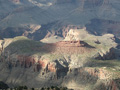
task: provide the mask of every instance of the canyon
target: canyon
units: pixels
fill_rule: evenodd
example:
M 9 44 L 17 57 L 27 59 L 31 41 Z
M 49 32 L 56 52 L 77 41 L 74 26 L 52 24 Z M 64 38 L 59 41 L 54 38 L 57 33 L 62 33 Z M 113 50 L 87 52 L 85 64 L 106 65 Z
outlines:
M 108 33 L 114 34 L 115 36 L 119 38 L 120 37 L 118 33 L 119 33 L 119 4 L 120 2 L 117 0 L 111 1 L 113 0 L 91 0 L 93 1 L 87 0 L 45 0 L 47 1 L 38 0 L 32 1 L 34 0 L 25 0 L 27 1 L 19 0 L 8 0 L 6 1 L 2 0 L 1 3 L 1 8 L 0 13 L 1 11 L 0 18 L 0 36 L 4 38 L 11 38 L 22 35 L 34 40 L 40 40 L 46 38 L 48 38 L 55 35 L 66 38 L 65 37 L 66 35 L 69 30 L 72 29 L 78 28 L 79 29 L 85 27 L 87 28 L 88 32 L 92 33 L 96 35 L 102 35 Z M 32 29 L 31 26 L 35 26 Z
M 101 36 L 96 36 L 88 33 L 86 29 L 87 28 L 84 28 L 80 30 L 78 29 L 71 29 L 67 34 L 64 40 L 54 43 L 44 43 L 36 41 L 31 40 L 23 36 L 21 36 L 9 39 L 0 39 L 1 47 L 0 67 L 1 69 L 0 77 L 0 81 L 4 81 L 6 83 L 11 87 L 14 87 L 20 85 L 26 85 L 30 88 L 34 87 L 35 88 L 47 87 L 54 86 L 58 86 L 67 87 L 71 89 L 79 90 L 83 89 L 95 90 L 110 89 L 119 90 L 119 77 L 118 67 L 114 67 L 114 65 L 111 65 L 120 61 L 113 61 L 108 67 L 105 65 L 109 65 L 110 61 L 110 59 L 116 59 L 120 56 L 116 53 L 115 48 L 118 45 L 116 44 L 114 35 L 110 34 L 108 34 Z M 95 58 L 95 61 L 91 60 Z M 101 66 L 102 64 L 103 62 L 103 66 Z
M 11 88 L 19 86 L 26 86 L 30 88 L 38 88 L 55 86 L 62 87 L 67 87 L 68 89 L 81 90 L 120 90 L 120 33 L 120 17 L 120 1 L 118 0 L 0 0 L 0 83 L 5 83 Z

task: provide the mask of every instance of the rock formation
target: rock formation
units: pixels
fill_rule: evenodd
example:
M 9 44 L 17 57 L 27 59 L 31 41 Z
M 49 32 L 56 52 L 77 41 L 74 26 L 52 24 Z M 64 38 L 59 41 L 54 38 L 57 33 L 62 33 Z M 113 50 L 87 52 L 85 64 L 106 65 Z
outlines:
M 96 36 L 88 33 L 85 28 L 81 29 L 74 29 L 76 30 L 71 29 L 66 36 L 65 40 L 54 43 L 43 43 L 36 41 L 31 40 L 23 36 L 17 37 L 14 38 L 1 40 L 1 41 L 3 48 L 0 59 L 0 71 L 3 73 L 0 73 L 1 79 L 1 81 L 3 81 L 10 85 L 12 84 L 14 86 L 22 84 L 22 85 L 26 85 L 29 87 L 42 87 L 47 86 L 45 87 L 54 86 L 66 86 L 70 88 L 77 89 L 86 89 L 93 90 L 97 88 L 101 89 L 102 88 L 103 90 L 111 87 L 116 89 L 116 90 L 120 88 L 114 80 L 114 78 L 119 78 L 119 72 L 116 72 L 119 70 L 119 65 L 109 64 L 110 59 L 116 59 L 118 58 L 116 54 L 115 47 L 118 45 L 116 44 L 114 35 L 110 34 L 108 34 L 101 36 Z M 97 59 L 101 59 L 106 62 L 104 63 L 99 65 L 99 60 Z M 118 66 L 118 67 L 115 67 L 115 65 Z M 88 85 L 88 87 L 84 86 Z M 95 59 L 95 61 L 92 60 Z
M 1 8 L 0 21 L 0 35 L 5 38 L 13 38 L 13 37 L 22 35 L 26 36 L 31 39 L 38 40 L 40 40 L 46 37 L 48 37 L 56 35 L 63 37 L 65 37 L 67 32 L 71 29 L 79 28 L 85 26 L 89 29 L 86 29 L 91 33 L 98 34 L 96 35 L 101 35 L 106 33 L 110 33 L 114 34 L 118 37 L 119 37 L 119 33 L 118 35 L 119 29 L 119 6 L 120 5 L 116 4 L 120 2 L 117 0 L 112 1 L 110 0 L 45 0 L 47 1 L 39 0 L 25 0 L 27 1 L 19 0 L 9 0 L 8 2 L 3 0 L 1 2 L 0 0 L 0 5 L 2 9 Z M 34 28 L 28 27 L 32 25 L 31 24 L 40 26 L 42 27 L 37 30 L 32 29 Z M 34 32 L 31 31 L 33 30 Z M 33 12 L 34 10 L 34 14 Z
M 114 48 L 110 48 L 109 52 L 107 52 L 104 54 L 98 53 L 98 56 L 94 58 L 101 60 L 110 60 L 111 58 L 111 60 L 116 58 L 115 49 Z
M 0 36 L 5 39 L 0 39 L 0 81 L 4 81 L 6 83 L 11 87 L 21 85 L 25 85 L 31 88 L 34 87 L 38 87 L 62 86 L 66 86 L 73 89 L 80 90 L 120 90 L 120 79 L 119 81 L 120 75 L 120 67 L 119 63 L 120 55 L 119 45 L 120 41 L 116 38 L 120 38 L 119 30 L 120 26 L 120 10 L 119 12 L 120 4 L 119 6 L 120 0 L 0 0 Z M 46 38 L 46 43 L 37 42 L 41 40 Z M 55 37 L 55 43 L 51 42 Z M 59 36 L 61 39 L 57 40 Z M 98 34 L 100 36 L 94 36 Z M 36 39 L 38 41 L 32 41 Z

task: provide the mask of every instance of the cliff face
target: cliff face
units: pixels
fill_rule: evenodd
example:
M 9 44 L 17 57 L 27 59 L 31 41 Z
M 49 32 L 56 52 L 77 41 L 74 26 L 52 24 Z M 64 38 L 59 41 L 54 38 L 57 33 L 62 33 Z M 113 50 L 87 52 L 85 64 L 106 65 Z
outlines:
M 98 62 L 97 60 L 100 59 L 108 59 L 108 60 L 117 58 L 114 49 L 110 49 L 116 47 L 116 45 L 114 35 L 110 34 L 105 35 L 101 36 L 95 36 L 88 33 L 85 28 L 77 30 L 76 28 L 75 30 L 71 29 L 66 36 L 65 40 L 54 43 L 43 43 L 35 41 L 33 41 L 25 37 L 16 37 L 14 38 L 1 40 L 1 47 L 0 68 L 1 73 L 0 74 L 1 77 L 0 80 L 6 82 L 8 85 L 13 86 L 20 85 L 20 84 L 29 86 L 30 87 L 59 86 L 59 85 L 66 86 L 70 88 L 81 90 L 87 89 L 92 90 L 98 86 L 101 90 L 101 86 L 103 89 L 111 87 L 120 88 L 115 84 L 117 83 L 111 84 L 112 80 L 114 83 L 114 75 L 118 76 L 115 78 L 119 78 L 119 72 L 117 73 L 118 68 L 117 68 L 112 65 L 107 67 L 105 62 L 103 66 L 99 66 L 103 64 L 97 65 L 93 65 L 98 63 L 93 63 L 94 62 L 90 59 L 94 59 Z M 108 70 L 110 68 L 109 67 L 113 70 L 115 68 L 115 73 Z M 113 57 L 113 52 L 115 55 L 115 57 Z M 89 87 L 84 87 L 87 85 Z M 87 64 L 85 63 L 89 63 L 89 65 Z M 92 85 L 92 88 L 88 88 L 91 87 Z M 105 83 L 108 82 L 108 84 Z M 115 65 L 118 66 L 120 65 Z
M 71 78 L 70 81 L 66 79 L 65 80 L 63 84 L 68 87 L 70 88 L 74 87 L 74 89 L 78 89 L 79 90 L 83 89 L 94 90 L 104 90 L 108 89 L 113 90 L 119 90 L 119 84 L 118 86 L 119 79 L 109 79 L 112 78 L 112 74 L 114 73 L 110 73 L 112 72 L 105 70 L 107 69 L 100 68 L 102 69 L 94 68 L 78 68 L 80 69 L 76 69 L 70 70 L 70 71 L 67 77 L 66 78 L 68 78 L 68 77 Z M 92 88 L 90 87 L 89 86 L 90 83 L 93 84 Z M 73 76 L 71 74 L 75 75 L 77 77 L 72 78 Z M 85 87 L 85 85 L 88 85 L 88 87 Z M 78 79 L 78 75 L 80 75 L 79 77 Z M 82 81 L 83 79 L 83 83 Z M 81 85 L 82 84 L 84 85 Z
M 83 41 L 60 41 L 60 42 L 48 44 L 44 46 L 46 47 L 43 47 L 43 48 L 48 50 L 52 52 L 52 53 L 56 53 L 63 54 L 63 53 L 68 54 L 73 54 L 71 53 L 78 54 L 82 54 L 92 51 L 94 51 L 94 47 L 93 47 L 89 45 Z
M 38 60 L 38 57 L 36 61 L 36 59 L 33 55 L 33 57 L 31 56 L 27 56 L 19 55 L 17 58 L 18 61 L 15 61 L 20 63 L 18 63 L 21 67 L 28 68 L 33 67 L 34 72 L 38 72 L 43 70 L 47 72 L 56 72 L 56 64 L 52 62 L 49 62 L 49 60 Z
M 25 0 L 27 1 L 19 0 L 11 0 L 7 1 L 1 0 L 3 1 L 0 1 L 1 10 L 0 19 L 0 35 L 3 37 L 9 37 L 9 38 L 22 35 L 26 36 L 31 39 L 38 40 L 40 40 L 46 37 L 57 35 L 65 38 L 67 32 L 71 29 L 79 28 L 83 26 L 86 26 L 88 31 L 95 34 L 100 35 L 107 33 L 111 33 L 117 35 L 115 36 L 119 37 L 118 33 L 119 31 L 119 5 L 119 1 L 117 0 L 111 1 L 113 0 L 44 0 L 46 1 L 40 0 Z M 41 27 L 34 31 L 34 29 L 29 27 L 31 24 L 36 25 L 41 25 Z M 93 20 L 96 18 L 98 20 Z M 34 10 L 34 14 L 33 12 Z M 91 20 L 91 24 L 90 22 Z
M 83 86 L 87 85 L 89 86 L 94 84 L 95 85 L 91 88 L 88 89 L 91 90 L 97 90 L 108 89 L 108 88 L 111 90 L 119 90 L 119 80 L 115 80 L 111 78 L 115 75 L 119 76 L 119 72 L 114 72 L 109 71 L 105 68 L 95 68 L 89 67 L 77 68 L 63 67 L 61 63 L 57 61 L 53 62 L 49 62 L 49 60 L 39 60 L 33 56 L 27 56 L 19 55 L 17 58 L 18 61 L 13 61 L 10 59 L 12 61 L 7 62 L 5 61 L 5 60 L 0 63 L 5 63 L 6 62 L 5 67 L 1 70 L 1 72 L 6 73 L 3 69 L 7 68 L 5 69 L 9 72 L 8 73 L 10 72 L 10 75 L 7 76 L 5 75 L 3 79 L 0 79 L 4 81 L 4 78 L 6 79 L 5 82 L 6 82 L 10 85 L 11 84 L 17 85 L 22 84 L 26 85 L 29 87 L 42 87 L 45 85 L 47 86 L 60 84 L 69 88 L 78 89 L 86 89 L 89 87 L 85 87 Z M 28 83 L 30 82 L 31 83 L 34 81 L 35 84 L 32 85 Z M 37 84 L 35 83 L 39 83 L 40 80 L 43 83 L 41 84 Z M 14 72 L 17 75 L 15 76 L 14 76 Z M 52 81 L 48 83 L 49 80 L 51 80 Z M 25 77 L 23 76 L 28 76 L 30 77 Z M 15 70 L 16 68 L 17 70 L 17 71 Z M 2 74 L 2 73 L 0 74 L 1 76 Z M 10 79 L 13 78 L 14 77 L 14 79 Z M 37 77 L 37 81 L 36 79 Z M 1 64 L 0 65 L 1 67 Z M 20 70 L 22 71 L 19 71 Z M 22 81 L 19 81 L 20 80 Z
M 65 59 L 68 59 L 66 56 L 66 55 L 70 56 L 72 59 L 74 56 L 75 55 L 80 55 L 78 54 L 84 55 L 82 54 L 87 54 L 87 53 L 95 51 L 95 48 L 91 46 L 83 41 L 62 41 L 55 43 L 45 44 L 39 47 L 38 46 L 36 47 L 37 46 L 31 47 L 30 45 L 30 49 L 34 52 L 35 50 L 36 54 L 38 52 L 45 53 L 49 55 L 50 54 L 49 58 L 48 56 L 44 56 L 44 54 L 40 55 L 41 56 L 37 55 L 37 57 L 30 55 L 26 55 L 26 53 L 20 54 L 19 53 L 21 52 L 18 52 L 18 54 L 14 53 L 14 52 L 18 51 L 14 49 L 14 50 L 12 49 L 14 44 L 19 45 L 16 43 L 15 44 L 13 39 L 13 43 L 12 45 L 12 40 L 5 40 L 3 41 L 0 43 L 4 42 L 3 45 L 2 47 L 1 45 L 1 56 L 4 58 L 1 58 L 1 61 L 7 61 L 5 60 L 9 61 L 10 65 L 11 66 L 15 66 L 13 67 L 20 66 L 25 68 L 29 68 L 33 66 L 34 66 L 34 71 L 40 71 L 41 69 L 44 70 L 44 69 L 50 71 L 56 72 L 57 63 L 56 63 L 53 58 L 54 63 L 50 61 L 52 56 L 56 55 L 58 58 L 55 59 L 62 58 L 64 58 L 65 60 L 65 62 L 61 62 L 64 63 L 62 64 L 70 62 L 71 61 Z M 17 41 L 16 42 L 19 42 L 20 46 L 21 49 L 22 44 L 24 47 L 25 42 Z M 6 41 L 8 41 L 10 42 L 6 44 Z M 72 58 L 71 55 L 73 54 L 74 54 Z M 27 48 L 23 48 L 23 50 L 25 49 Z M 69 64 L 65 64 L 65 66 L 67 65 Z M 27 39 L 26 42 L 28 42 Z M 58 66 L 59 68 L 59 65 Z
M 30 38 L 30 39 L 37 40 L 41 40 L 42 39 L 51 37 L 57 35 L 57 36 L 65 38 L 67 33 L 68 33 L 70 29 L 78 29 L 82 28 L 78 25 L 79 26 L 73 25 L 65 25 L 67 24 L 60 25 L 63 23 L 53 22 L 51 23 L 41 25 L 41 28 L 40 28 L 35 31 L 31 33 L 29 33 L 29 31 L 24 32 L 23 35 Z M 25 33 L 28 32 L 27 34 Z
M 5 82 L 11 86 L 16 86 L 21 84 L 26 85 L 30 87 L 36 87 L 60 85 L 66 85 L 67 87 L 80 89 L 82 90 L 86 89 L 97 90 L 104 90 L 108 89 L 113 90 L 119 90 L 119 77 L 120 79 L 119 72 L 119 62 L 116 64 L 109 64 L 111 61 L 111 59 L 119 59 L 119 51 L 117 56 L 116 53 L 115 48 L 117 45 L 115 36 L 120 37 L 119 33 L 120 23 L 119 0 L 0 0 L 0 36 L 7 38 L 12 38 L 8 39 L 0 40 L 0 80 Z M 59 42 L 47 44 L 33 41 L 26 38 L 17 38 L 11 39 L 16 36 L 20 36 L 22 35 L 34 40 L 39 40 L 53 36 L 57 35 L 57 36 L 65 38 L 65 40 Z M 102 60 L 107 61 L 94 66 L 93 64 L 97 64 L 98 60 Z M 95 59 L 97 63 L 93 63 L 91 59 Z M 91 34 L 100 35 L 102 36 L 95 36 Z M 87 62 L 91 60 L 92 63 Z M 111 34 L 105 34 L 109 32 Z M 111 70 L 109 73 L 109 68 Z M 85 64 L 89 63 L 90 65 Z M 113 61 L 116 62 L 116 60 Z
M 109 52 L 104 53 L 102 54 L 103 53 L 98 53 L 98 56 L 94 58 L 96 58 L 97 59 L 104 60 L 108 60 L 112 59 L 110 60 L 115 59 L 116 55 L 115 52 L 116 52 L 114 48 L 110 48 Z

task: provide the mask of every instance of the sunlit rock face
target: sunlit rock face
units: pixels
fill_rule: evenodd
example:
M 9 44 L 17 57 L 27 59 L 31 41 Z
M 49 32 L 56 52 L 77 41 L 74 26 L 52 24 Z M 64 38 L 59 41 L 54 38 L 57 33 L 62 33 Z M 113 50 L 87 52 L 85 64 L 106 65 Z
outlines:
M 70 88 L 84 90 L 85 88 L 89 90 L 91 86 L 91 90 L 101 90 L 110 89 L 119 90 L 119 79 L 115 81 L 115 78 L 120 78 L 119 69 L 119 65 L 113 64 L 115 63 L 109 60 L 113 59 L 119 59 L 119 52 L 116 52 L 116 46 L 119 45 L 116 41 L 116 37 L 118 38 L 120 37 L 119 33 L 120 23 L 120 10 L 119 12 L 120 6 L 120 0 L 0 0 L 0 36 L 4 38 L 10 38 L 8 39 L 1 39 L 0 42 L 0 79 L 10 85 L 16 86 L 17 85 L 26 85 L 30 87 L 57 86 L 61 85 L 66 86 Z M 47 43 L 43 43 L 30 40 L 28 38 L 35 40 L 40 40 L 45 38 L 46 42 Z M 56 41 L 53 44 L 53 38 L 49 37 L 54 37 Z M 21 37 L 15 37 L 17 36 L 25 36 L 29 38 Z M 57 41 L 58 37 L 63 38 Z M 100 62 L 106 61 L 104 64 Z M 99 60 L 101 65 L 98 65 Z M 98 34 L 100 36 L 94 36 Z M 49 45 L 47 42 L 49 40 Z M 95 59 L 97 61 L 92 61 Z
M 110 87 L 118 89 L 119 88 L 117 84 L 114 80 L 115 74 L 118 79 L 120 76 L 119 72 L 116 72 L 116 67 L 110 62 L 108 62 L 112 59 L 116 59 L 118 58 L 116 54 L 115 48 L 117 45 L 115 36 L 112 34 L 106 34 L 102 36 L 96 36 L 92 34 L 88 33 L 86 27 L 82 28 L 83 29 L 78 29 L 75 27 L 77 29 L 70 29 L 66 35 L 65 39 L 61 41 L 53 43 L 43 43 L 36 41 L 28 39 L 27 37 L 21 36 L 13 38 L 9 38 L 1 39 L 0 42 L 0 72 L 1 70 L 0 76 L 2 77 L 0 80 L 6 82 L 10 87 L 23 84 L 21 85 L 26 85 L 31 88 L 36 87 L 40 88 L 46 86 L 46 87 L 57 86 L 63 86 L 74 89 L 78 89 L 85 90 L 83 89 L 93 90 L 95 88 L 104 90 L 106 88 L 110 88 Z M 34 25 L 30 25 L 32 26 L 27 26 L 34 30 L 28 31 L 29 34 L 34 32 L 41 28 L 38 24 L 38 26 Z M 91 87 L 90 89 L 87 89 L 90 87 L 84 87 L 87 85 Z M 109 71 L 108 69 L 115 70 L 113 71 Z M 106 60 L 106 62 L 104 65 L 104 60 Z M 109 64 L 109 67 L 105 66 Z M 112 61 L 115 62 L 117 61 Z

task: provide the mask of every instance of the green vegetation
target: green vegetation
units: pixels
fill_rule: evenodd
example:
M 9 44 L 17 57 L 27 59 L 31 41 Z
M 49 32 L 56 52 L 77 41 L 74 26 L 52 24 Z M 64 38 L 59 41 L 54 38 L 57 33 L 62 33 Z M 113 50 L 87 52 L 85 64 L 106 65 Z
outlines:
M 120 60 L 90 60 L 86 63 L 85 67 L 99 69 L 103 69 L 110 73 L 111 77 L 109 78 L 114 79 L 116 79 L 120 77 Z
M 14 38 L 12 43 L 5 48 L 5 50 L 11 51 L 11 53 L 27 53 L 27 52 L 31 53 L 32 51 L 32 53 L 37 51 L 35 49 L 39 50 L 38 49 L 40 46 L 41 48 L 42 43 L 39 43 L 41 42 L 31 40 L 25 37 L 17 37 L 15 38 Z
M 49 53 L 42 56 L 46 58 L 47 58 L 51 61 L 57 60 L 61 59 L 64 60 L 64 58 L 62 54 L 54 53 Z
M 120 69 L 120 60 L 94 60 L 92 59 L 92 60 L 89 60 L 90 62 L 88 62 L 90 64 L 90 67 L 111 67 L 112 68 Z M 91 64 L 90 63 L 91 63 Z

